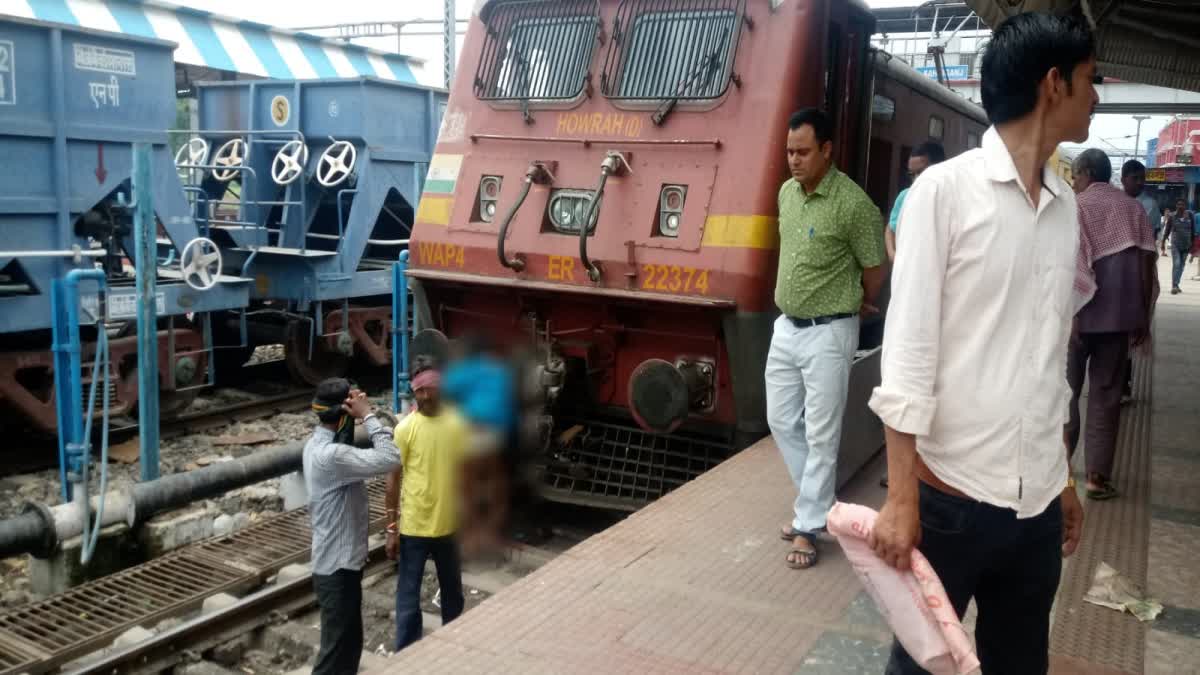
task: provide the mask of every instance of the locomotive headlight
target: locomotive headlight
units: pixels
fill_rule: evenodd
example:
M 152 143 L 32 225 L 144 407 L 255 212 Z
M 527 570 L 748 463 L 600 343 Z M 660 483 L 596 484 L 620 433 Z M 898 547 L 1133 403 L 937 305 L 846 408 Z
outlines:
M 567 234 L 578 234 L 581 225 L 587 217 L 591 205 L 592 195 L 591 191 L 566 189 L 553 191 L 548 208 L 548 213 L 551 223 L 556 231 Z M 587 226 L 590 232 L 597 223 L 602 202 L 598 203 Z
M 502 178 L 498 176 L 490 176 L 486 175 L 481 178 L 478 202 L 479 219 L 485 222 L 492 222 L 497 211 L 497 204 L 502 183 Z
M 667 185 L 662 188 L 660 195 L 660 204 L 658 234 L 665 237 L 678 237 L 682 214 L 686 197 L 687 186 Z

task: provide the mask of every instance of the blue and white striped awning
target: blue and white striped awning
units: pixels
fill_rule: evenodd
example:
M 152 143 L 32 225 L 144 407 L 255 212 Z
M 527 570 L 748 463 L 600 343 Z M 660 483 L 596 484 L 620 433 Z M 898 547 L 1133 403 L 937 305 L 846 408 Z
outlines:
M 180 6 L 160 0 L 0 0 L 0 13 L 171 41 L 178 45 L 174 55 L 176 62 L 279 79 L 309 79 L 371 76 L 394 81 L 420 83 L 421 62 L 404 56 Z

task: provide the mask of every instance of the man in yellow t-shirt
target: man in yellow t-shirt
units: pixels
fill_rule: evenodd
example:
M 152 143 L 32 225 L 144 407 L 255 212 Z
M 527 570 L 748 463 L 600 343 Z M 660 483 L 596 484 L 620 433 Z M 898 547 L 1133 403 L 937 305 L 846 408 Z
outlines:
M 440 373 L 431 369 L 417 373 L 411 382 L 418 408 L 397 425 L 393 437 L 401 455 L 401 468 L 390 474 L 387 485 L 386 506 L 389 516 L 395 517 L 397 501 L 400 497 L 399 521 L 390 523 L 387 529 L 387 552 L 391 559 L 398 559 L 396 610 L 397 629 L 396 652 L 419 639 L 422 633 L 421 589 L 426 559 L 433 557 L 441 593 L 442 623 L 446 624 L 459 616 L 463 608 L 460 555 L 455 537 L 458 513 L 458 468 L 467 438 L 467 427 L 457 413 L 440 403 Z

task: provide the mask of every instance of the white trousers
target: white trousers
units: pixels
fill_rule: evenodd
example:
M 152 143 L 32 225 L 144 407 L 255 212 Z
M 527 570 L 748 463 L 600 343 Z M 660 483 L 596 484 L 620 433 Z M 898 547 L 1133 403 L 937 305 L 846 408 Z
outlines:
M 851 366 L 858 343 L 859 319 L 855 317 L 836 320 L 828 324 L 798 328 L 786 316 L 780 316 L 775 323 L 765 374 L 768 424 L 797 490 L 792 527 L 800 531 L 812 532 L 824 526 L 827 514 L 834 502 L 836 468 Z

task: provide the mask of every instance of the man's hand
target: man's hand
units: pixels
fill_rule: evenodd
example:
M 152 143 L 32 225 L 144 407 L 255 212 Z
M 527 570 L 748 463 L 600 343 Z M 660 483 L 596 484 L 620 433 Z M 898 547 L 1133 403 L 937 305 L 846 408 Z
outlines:
M 1147 342 L 1150 336 L 1149 319 L 1144 319 L 1134 330 L 1131 335 L 1131 345 L 1136 348 Z
M 1082 534 L 1083 520 L 1083 510 L 1074 487 L 1069 486 L 1063 492 L 1061 498 L 1061 504 L 1063 519 L 1063 536 L 1062 553 L 1063 557 L 1070 557 L 1077 548 Z
M 370 403 L 365 393 L 357 389 L 352 389 L 342 406 L 343 410 L 357 419 L 361 419 L 372 412 Z
M 389 531 L 386 536 L 385 551 L 389 560 L 396 560 L 398 556 L 398 537 L 397 533 L 393 531 Z
M 893 499 L 889 498 L 885 503 L 868 538 L 868 544 L 878 556 L 891 566 L 903 571 L 911 568 L 911 552 L 920 542 L 921 533 L 919 517 L 919 508 L 916 501 Z
M 1077 348 L 1082 347 L 1082 342 L 1078 325 L 1078 318 L 1073 318 L 1071 326 L 1070 337 L 1070 346 Z
M 865 318 L 871 315 L 879 313 L 879 308 L 869 303 L 863 302 L 860 308 L 860 318 Z

